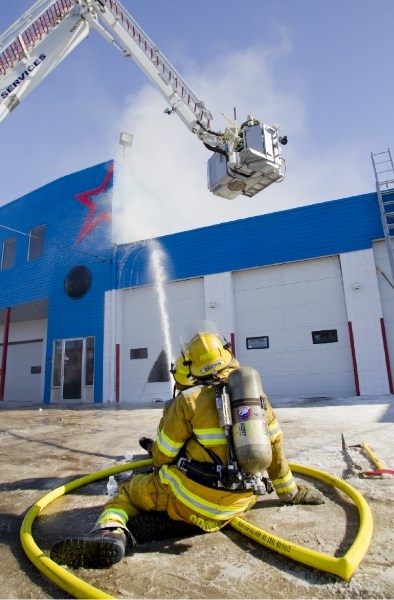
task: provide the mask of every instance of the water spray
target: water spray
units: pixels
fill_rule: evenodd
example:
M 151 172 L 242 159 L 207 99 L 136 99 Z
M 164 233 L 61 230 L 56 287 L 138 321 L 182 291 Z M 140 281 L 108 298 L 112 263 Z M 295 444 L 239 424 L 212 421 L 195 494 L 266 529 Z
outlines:
M 165 291 L 165 283 L 167 279 L 167 276 L 165 268 L 165 254 L 162 248 L 158 242 L 154 240 L 149 242 L 149 249 L 150 253 L 152 274 L 153 274 L 155 288 L 158 300 L 160 315 L 161 326 L 164 342 L 164 349 L 166 354 L 168 370 L 171 371 L 172 355 L 171 339 L 170 332 L 169 317 L 167 307 L 167 301 Z

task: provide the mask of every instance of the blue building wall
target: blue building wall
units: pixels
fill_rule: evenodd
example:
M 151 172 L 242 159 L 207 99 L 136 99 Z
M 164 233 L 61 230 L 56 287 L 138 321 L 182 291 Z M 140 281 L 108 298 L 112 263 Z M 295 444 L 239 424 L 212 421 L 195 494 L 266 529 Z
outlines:
M 376 192 L 363 195 L 312 205 L 211 226 L 157 238 L 169 260 L 166 270 L 171 280 L 188 278 L 229 271 L 301 260 L 370 248 L 373 240 L 384 237 Z M 119 287 L 130 287 L 152 283 L 152 275 L 149 269 L 149 243 L 140 242 L 133 244 L 120 246 L 117 251 L 117 258 Z
M 149 242 L 139 242 L 113 247 L 111 220 L 113 189 L 113 161 L 108 161 L 62 178 L 0 208 L 0 252 L 4 240 L 16 235 L 17 241 L 16 262 L 13 268 L 0 272 L 0 308 L 19 305 L 44 298 L 48 299 L 48 323 L 45 374 L 45 401 L 50 402 L 53 340 L 94 336 L 96 356 L 94 378 L 95 402 L 102 402 L 103 376 L 104 308 L 105 290 L 151 284 L 153 279 L 149 266 Z M 235 221 L 165 236 L 157 238 L 167 257 L 166 271 L 170 280 L 185 279 L 217 273 L 314 258 L 370 248 L 373 240 L 383 238 L 383 232 L 376 192 Z M 64 292 L 64 280 L 69 270 L 78 264 L 90 268 L 93 282 L 88 293 L 80 299 L 72 299 Z M 45 251 L 41 258 L 27 262 L 29 229 L 46 224 Z
M 62 178 L 0 208 L 0 224 L 10 229 L 0 228 L 0 251 L 4 240 L 15 235 L 17 239 L 15 267 L 0 272 L 0 307 L 11 307 L 44 298 L 48 298 L 48 324 L 45 375 L 45 402 L 50 401 L 50 385 L 53 339 L 94 336 L 96 353 L 95 368 L 95 402 L 102 402 L 102 376 L 104 292 L 112 287 L 112 254 L 111 239 L 112 235 L 111 218 L 113 178 L 113 161 L 109 161 Z M 80 299 L 72 299 L 64 292 L 64 281 L 69 269 L 82 264 L 91 270 L 92 284 L 88 293 Z M 42 224 L 46 225 L 44 255 L 40 258 L 28 263 L 27 256 L 29 239 L 27 235 L 31 229 Z

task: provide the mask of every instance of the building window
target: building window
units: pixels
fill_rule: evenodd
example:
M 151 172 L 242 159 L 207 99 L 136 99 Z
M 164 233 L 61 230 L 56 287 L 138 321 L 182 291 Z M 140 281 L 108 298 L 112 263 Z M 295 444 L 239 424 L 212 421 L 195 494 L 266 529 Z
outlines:
M 90 288 L 92 279 L 90 270 L 84 266 L 76 266 L 70 270 L 66 276 L 64 284 L 64 289 L 68 296 L 74 299 L 78 299 L 82 297 L 87 293 Z
M 267 336 L 261 336 L 257 337 L 252 337 L 246 338 L 246 347 L 248 350 L 255 349 L 265 349 L 269 348 L 269 337 Z
M 3 241 L 2 257 L 1 266 L 1 270 L 9 269 L 13 267 L 15 263 L 16 249 L 16 237 L 12 237 L 7 239 Z
M 85 386 L 92 386 L 94 381 L 94 337 L 87 337 L 86 340 L 85 368 Z
M 31 229 L 29 235 L 28 262 L 39 258 L 43 255 L 44 251 L 45 235 L 45 225 L 41 225 Z
M 140 359 L 144 359 L 148 358 L 148 349 L 146 348 L 133 348 L 135 349 L 130 349 L 130 358 L 131 360 Z
M 333 329 L 335 330 L 328 330 L 314 331 L 312 332 L 312 336 L 313 344 L 318 344 L 331 343 L 338 342 L 337 330 Z

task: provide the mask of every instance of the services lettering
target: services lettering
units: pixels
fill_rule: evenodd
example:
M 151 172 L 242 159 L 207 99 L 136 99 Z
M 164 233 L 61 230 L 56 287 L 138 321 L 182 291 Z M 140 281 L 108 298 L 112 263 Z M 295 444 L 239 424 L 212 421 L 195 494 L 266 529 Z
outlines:
M 38 58 L 32 62 L 33 63 L 26 67 L 26 68 L 19 76 L 15 81 L 4 90 L 0 94 L 2 99 L 6 99 L 13 91 L 16 88 L 26 80 L 29 76 L 32 71 L 33 71 L 45 60 L 46 56 L 45 54 L 40 54 Z

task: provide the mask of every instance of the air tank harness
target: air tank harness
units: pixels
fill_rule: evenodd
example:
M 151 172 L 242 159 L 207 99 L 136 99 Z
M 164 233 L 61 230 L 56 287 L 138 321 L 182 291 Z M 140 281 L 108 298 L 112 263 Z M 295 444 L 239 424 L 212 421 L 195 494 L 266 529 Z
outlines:
M 216 489 L 224 488 L 236 492 L 242 492 L 250 487 L 245 484 L 243 474 L 237 469 L 232 468 L 228 465 L 224 465 L 212 450 L 204 447 L 214 462 L 205 462 L 188 459 L 184 448 L 182 448 L 177 458 L 176 466 L 187 475 L 188 478 L 204 486 Z M 260 477 L 264 485 L 263 491 L 260 487 L 258 494 L 272 493 L 274 490 L 272 483 L 268 477 Z
M 223 488 L 235 491 L 243 491 L 244 489 L 241 473 L 238 470 L 234 479 L 233 473 L 229 474 L 229 466 L 223 464 L 219 457 L 211 450 L 204 447 L 204 450 L 208 453 L 212 460 L 212 462 L 199 461 L 187 458 L 185 447 L 183 447 L 178 455 L 176 464 L 178 468 L 186 474 L 188 478 L 202 485 L 216 489 Z
M 176 466 L 188 476 L 191 480 L 208 487 L 216 489 L 222 488 L 236 492 L 242 492 L 247 489 L 251 489 L 256 494 L 261 495 L 275 491 L 266 471 L 258 477 L 252 477 L 239 468 L 234 450 L 230 424 L 227 422 L 225 428 L 227 438 L 228 450 L 228 460 L 226 465 L 221 460 L 211 449 L 204 446 L 193 436 L 194 440 L 201 445 L 212 461 L 199 461 L 187 458 L 185 443 L 177 457 Z M 216 380 L 214 383 L 216 391 L 217 407 L 223 408 L 223 398 L 228 397 L 226 384 L 223 381 L 218 384 Z M 227 412 L 232 411 L 228 405 Z M 220 422 L 221 426 L 225 425 Z

